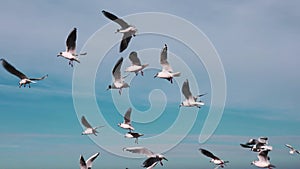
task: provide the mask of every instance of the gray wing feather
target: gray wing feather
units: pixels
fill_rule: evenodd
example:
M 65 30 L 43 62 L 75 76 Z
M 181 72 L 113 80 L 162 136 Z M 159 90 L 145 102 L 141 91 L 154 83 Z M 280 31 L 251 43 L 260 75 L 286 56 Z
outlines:
M 209 158 L 220 160 L 220 159 L 207 150 L 199 148 L 201 149 L 198 149 L 202 152 L 201 153 L 208 157 L 211 157 Z
M 124 120 L 126 124 L 130 124 L 131 120 L 130 118 L 132 109 L 130 107 L 125 114 L 124 119 Z
M 132 65 L 142 66 L 141 65 L 141 64 L 140 60 L 137 55 L 137 52 L 131 52 L 129 56 L 129 58 L 132 63 Z
M 16 76 L 20 78 L 21 79 L 28 79 L 28 77 L 14 67 L 4 59 L 1 59 L 2 63 L 2 65 L 7 71 Z
M 187 79 L 186 80 L 183 84 L 182 87 L 182 92 L 187 100 L 188 99 L 192 96 L 192 95 L 191 91 L 190 93 L 189 83 Z
M 130 147 L 126 148 L 123 148 L 123 151 L 128 151 L 132 153 L 143 154 L 149 156 L 150 156 L 154 155 L 154 153 L 148 149 L 143 147 Z
M 48 74 L 40 78 L 30 78 L 30 80 L 37 81 L 42 80 L 48 77 Z
M 86 164 L 88 168 L 92 168 L 92 163 L 100 154 L 101 153 L 97 153 L 93 155 L 86 161 Z
M 116 80 L 121 80 L 121 71 L 120 71 L 123 60 L 123 57 L 121 57 L 117 62 L 114 67 L 112 73 L 116 82 Z
M 163 70 L 171 72 L 173 71 L 167 60 L 167 46 L 165 43 L 165 45 L 161 52 L 160 61 L 161 66 L 162 64 Z
M 82 116 L 81 121 L 83 125 L 87 128 L 92 128 L 92 127 L 88 122 L 84 116 Z
M 124 29 L 130 26 L 129 25 L 129 24 L 124 21 L 124 20 L 119 18 L 115 15 L 111 13 L 104 10 L 102 10 L 103 15 L 107 17 L 109 19 L 117 23 L 118 24 Z

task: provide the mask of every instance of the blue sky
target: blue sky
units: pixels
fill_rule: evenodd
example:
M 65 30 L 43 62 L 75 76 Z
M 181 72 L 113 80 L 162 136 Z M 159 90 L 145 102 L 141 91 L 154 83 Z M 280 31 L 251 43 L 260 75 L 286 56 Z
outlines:
M 159 116 L 149 123 L 133 122 L 138 132 L 145 132 L 145 139 L 158 136 L 172 126 L 173 121 L 180 115 L 178 105 L 181 101 L 180 88 L 181 84 L 170 84 L 166 81 L 152 77 L 159 69 L 152 68 L 145 71 L 145 77 L 130 75 L 132 88 L 123 90 L 124 94 L 119 97 L 116 91 L 109 92 L 104 90 L 111 81 L 111 70 L 114 64 L 121 56 L 125 58 L 123 68 L 128 64 L 128 54 L 133 50 L 137 50 L 143 61 L 149 59 L 146 49 L 152 49 L 154 62 L 159 60 L 159 52 L 165 42 L 169 45 L 170 62 L 176 62 L 175 55 L 183 59 L 196 77 L 199 91 L 210 93 L 202 99 L 208 104 L 197 113 L 197 109 L 184 108 L 183 113 L 189 113 L 196 116 L 194 123 L 186 138 L 165 154 L 169 160 L 163 167 L 157 165 L 157 168 L 213 168 L 208 159 L 199 153 L 197 149 L 201 147 L 209 149 L 217 155 L 231 162 L 227 168 L 255 168 L 249 164 L 256 159 L 256 155 L 239 147 L 239 143 L 246 141 L 252 137 L 269 136 L 270 144 L 275 148 L 270 154 L 272 163 L 279 168 L 294 168 L 299 165 L 298 157 L 289 155 L 283 144 L 288 143 L 299 148 L 300 132 L 299 124 L 300 118 L 298 106 L 300 79 L 298 68 L 300 50 L 298 46 L 300 38 L 298 1 L 261 0 L 247 1 L 186 1 L 182 2 L 164 1 L 131 1 L 122 2 L 116 1 L 103 2 L 99 1 L 80 2 L 68 1 L 9 1 L 1 3 L 0 18 L 0 42 L 1 46 L 0 55 L 29 76 L 41 76 L 48 73 L 50 78 L 33 85 L 31 89 L 17 87 L 18 79 L 0 68 L 0 111 L 2 115 L 0 122 L 0 168 L 79 168 L 78 163 L 79 155 L 82 154 L 86 157 L 100 151 L 101 155 L 95 162 L 94 168 L 140 168 L 143 158 L 132 159 L 118 156 L 96 145 L 109 138 L 109 130 L 120 134 L 119 140 L 112 141 L 109 148 L 118 151 L 119 147 L 135 145 L 133 141 L 123 138 L 124 130 L 119 129 L 116 124 L 123 120 L 111 98 L 125 99 L 127 91 L 135 110 L 131 117 L 139 119 L 145 111 Z M 195 55 L 178 41 L 167 37 L 147 34 L 133 38 L 128 49 L 121 54 L 117 54 L 118 44 L 110 50 L 99 65 L 95 78 L 94 88 L 98 106 L 109 125 L 96 137 L 81 136 L 82 127 L 77 118 L 80 114 L 95 114 L 86 118 L 94 125 L 98 125 L 100 116 L 93 111 L 89 112 L 89 102 L 85 103 L 87 110 L 77 112 L 74 106 L 72 92 L 73 72 L 80 69 L 89 58 L 101 57 L 88 53 L 82 64 L 75 64 L 75 68 L 69 67 L 66 60 L 56 57 L 57 53 L 65 49 L 65 37 L 75 26 L 78 30 L 77 50 L 90 48 L 87 43 L 96 32 L 110 22 L 100 14 L 103 9 L 122 16 L 145 12 L 163 12 L 183 18 L 192 23 L 208 37 L 218 52 L 225 71 L 227 87 L 226 105 L 221 121 L 213 136 L 203 144 L 199 143 L 198 138 L 211 106 L 211 86 L 208 74 L 203 64 Z M 159 152 L 165 143 L 144 140 L 140 140 L 139 146 L 144 146 Z M 121 37 L 113 33 L 119 26 L 111 24 L 111 39 Z M 160 103 L 164 95 L 167 100 L 164 110 L 160 112 Z M 76 97 L 82 98 L 90 97 L 89 93 L 76 93 Z M 168 136 L 172 145 L 174 140 L 181 132 Z M 128 105 L 121 105 L 121 109 L 127 109 Z M 190 122 L 184 121 L 182 128 Z M 82 78 L 83 86 L 86 79 Z M 147 83 L 147 89 L 142 88 Z

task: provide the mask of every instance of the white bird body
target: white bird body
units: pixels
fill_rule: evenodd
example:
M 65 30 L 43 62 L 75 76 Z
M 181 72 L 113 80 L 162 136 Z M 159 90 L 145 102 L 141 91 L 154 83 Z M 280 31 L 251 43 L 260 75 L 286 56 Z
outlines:
M 132 109 L 130 107 L 126 112 L 124 116 L 124 121 L 123 123 L 119 123 L 118 126 L 124 129 L 127 129 L 131 131 L 135 129 L 134 128 L 131 124 L 131 113 Z
M 168 161 L 164 155 L 160 154 L 156 154 L 151 151 L 148 149 L 144 147 L 129 147 L 127 148 L 123 148 L 123 151 L 128 151 L 132 153 L 144 154 L 145 155 L 148 157 L 143 163 L 142 167 L 149 169 L 153 169 L 159 161 L 162 166 L 163 166 L 162 160 L 164 160 Z
M 170 65 L 167 60 L 167 46 L 166 43 L 163 49 L 162 48 L 160 59 L 160 63 L 162 66 L 162 70 L 155 75 L 154 78 L 158 77 L 159 78 L 166 79 L 172 83 L 173 83 L 173 78 L 175 77 L 179 77 L 181 73 L 180 72 L 176 72 L 174 73 L 171 66 Z
M 95 159 L 101 154 L 99 153 L 95 153 L 97 154 L 92 155 L 86 162 L 81 154 L 80 157 L 80 161 L 79 159 L 80 169 L 90 169 L 92 168 L 92 164 Z
M 119 127 L 120 127 L 124 129 L 134 130 L 134 128 L 130 125 L 132 124 L 128 124 L 120 123 Z
M 271 164 L 269 160 L 271 159 L 268 156 L 268 154 L 269 150 L 266 150 L 259 152 L 260 153 L 256 156 L 258 157 L 258 161 L 253 161 L 251 164 L 256 166 L 260 168 L 266 168 L 271 169 L 273 166 L 275 169 L 275 166 Z
M 97 129 L 100 128 L 104 127 L 105 126 L 92 127 L 88 122 L 84 116 L 82 116 L 81 121 L 81 122 L 85 127 L 86 128 L 82 133 L 82 135 L 87 135 L 94 134 L 96 137 L 98 132 Z
M 118 29 L 117 32 L 122 33 L 129 33 L 131 37 L 132 36 L 134 35 L 135 37 L 135 35 L 137 31 L 137 30 L 134 26 L 130 25 L 130 26 L 124 29 Z
M 37 83 L 34 81 L 39 81 L 44 79 L 48 77 L 48 75 L 46 75 L 40 78 L 29 78 L 24 74 L 18 70 L 4 59 L 0 59 L 0 60 L 2 63 L 2 65 L 6 70 L 7 71 L 12 74 L 16 76 L 20 79 L 19 83 L 19 87 L 23 87 L 22 86 L 26 87 L 27 83 L 29 88 L 31 87 L 30 84 L 31 83 Z
M 114 78 L 114 82 L 112 83 L 113 84 L 108 86 L 107 90 L 112 89 L 119 89 L 119 93 L 121 96 L 122 88 L 126 88 L 131 87 L 123 80 L 128 76 L 122 77 L 121 74 L 121 70 L 120 70 L 122 65 L 123 59 L 123 57 L 121 57 L 117 62 L 114 67 L 112 71 L 112 74 Z

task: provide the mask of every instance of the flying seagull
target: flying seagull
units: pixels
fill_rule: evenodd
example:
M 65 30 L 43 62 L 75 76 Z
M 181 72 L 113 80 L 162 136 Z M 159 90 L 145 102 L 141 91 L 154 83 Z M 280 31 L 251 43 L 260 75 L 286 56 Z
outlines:
M 136 138 L 135 141 L 136 144 L 138 144 L 138 138 L 144 135 L 144 134 L 132 132 L 130 131 L 124 135 L 126 136 L 124 137 L 129 138 Z
M 107 90 L 112 89 L 119 89 L 119 93 L 121 96 L 122 88 L 128 88 L 129 86 L 125 81 L 124 83 L 124 78 L 128 77 L 127 76 L 123 77 L 121 75 L 121 66 L 123 61 L 123 57 L 121 57 L 117 62 L 114 67 L 112 72 L 113 78 L 114 76 L 114 80 L 113 84 L 108 86 Z
M 95 159 L 101 154 L 99 153 L 95 153 L 97 154 L 92 155 L 86 162 L 81 154 L 80 157 L 80 162 L 79 160 L 80 164 L 80 169 L 90 169 L 92 168 L 92 164 Z
M 98 132 L 97 129 L 100 128 L 104 127 L 105 126 L 92 127 L 88 122 L 84 116 L 82 116 L 81 121 L 81 122 L 86 128 L 82 133 L 82 135 L 87 135 L 94 134 L 96 137 Z
M 268 157 L 268 152 L 271 150 L 262 150 L 264 151 L 260 151 L 257 156 L 258 157 L 258 161 L 253 161 L 251 164 L 256 166 L 260 168 L 266 168 L 270 169 L 275 168 L 275 166 L 271 164 L 269 160 L 270 160 L 269 155 Z
M 77 34 L 77 30 L 75 27 L 70 33 L 67 38 L 66 43 L 66 51 L 62 52 L 61 52 L 56 56 L 58 57 L 60 56 L 64 58 L 69 60 L 69 66 L 70 64 L 72 68 L 73 66 L 73 61 L 75 61 L 79 63 L 80 63 L 79 58 L 75 56 L 79 56 L 78 55 L 76 52 L 76 42 Z M 80 53 L 82 54 L 78 54 L 81 55 L 85 55 L 88 53 Z
M 127 67 L 125 71 L 128 72 L 134 72 L 137 76 L 139 71 L 140 72 L 141 72 L 142 77 L 143 75 L 143 69 L 149 65 L 150 64 L 144 64 L 142 65 L 139 58 L 138 59 L 137 52 L 134 52 L 134 51 L 130 53 L 129 58 L 132 64 L 131 66 Z
M 127 148 L 123 148 L 123 151 L 128 151 L 133 153 L 142 154 L 146 155 L 148 157 L 143 163 L 142 167 L 149 169 L 151 169 L 155 167 L 158 162 L 160 162 L 161 166 L 163 166 L 162 160 L 164 160 L 168 161 L 165 157 L 164 155 L 160 154 L 154 154 L 153 152 L 146 148 L 142 147 L 129 147 Z
M 31 87 L 30 84 L 31 83 L 36 83 L 36 81 L 42 80 L 48 77 L 48 75 L 46 75 L 40 78 L 29 78 L 24 74 L 18 70 L 4 59 L 0 59 L 1 63 L 2 61 L 2 66 L 10 73 L 16 76 L 20 79 L 19 83 L 19 87 L 22 87 L 22 84 L 25 88 L 27 83 L 29 88 Z
M 134 37 L 137 31 L 137 30 L 134 26 L 130 25 L 123 20 L 124 19 L 119 18 L 115 15 L 111 13 L 104 10 L 102 10 L 103 15 L 109 19 L 113 21 L 121 26 L 121 29 L 117 29 L 116 33 L 119 32 L 119 33 L 123 33 L 122 41 L 121 42 L 119 51 L 120 53 L 124 51 L 127 47 L 133 35 Z
M 297 150 L 290 145 L 288 144 L 286 144 L 284 145 L 290 149 L 289 153 L 292 154 L 296 153 L 299 154 L 300 154 L 299 150 Z
M 182 92 L 186 99 L 187 100 L 185 100 L 180 104 L 180 108 L 181 106 L 190 107 L 195 107 L 193 106 L 200 108 L 204 105 L 204 102 L 200 101 L 197 101 L 197 99 L 207 94 L 207 93 L 195 96 L 193 96 L 191 92 L 189 87 L 189 83 L 187 79 L 186 80 L 183 84 L 182 87 Z
M 272 146 L 268 146 L 268 138 L 266 137 L 260 137 L 257 139 L 250 139 L 247 143 L 243 144 L 239 144 L 244 148 L 250 148 L 251 151 L 258 152 L 265 150 L 272 150 Z
M 207 150 L 201 148 L 198 150 L 200 150 L 202 154 L 206 156 L 211 158 L 210 162 L 212 162 L 216 165 L 218 166 L 216 168 L 220 167 L 222 168 L 227 164 L 225 163 L 229 163 L 229 161 L 226 161 L 222 160 Z
M 177 72 L 173 73 L 172 67 L 170 65 L 167 60 L 167 46 L 165 43 L 163 50 L 162 48 L 160 59 L 160 63 L 162 66 L 162 71 L 157 73 L 154 77 L 155 79 L 156 77 L 166 79 L 172 83 L 173 83 L 173 78 L 176 77 L 180 76 L 180 72 Z
M 119 123 L 118 126 L 124 129 L 129 129 L 129 131 L 135 130 L 134 129 L 131 124 L 131 118 L 130 118 L 132 110 L 130 107 L 126 112 L 124 116 L 124 121 L 123 123 Z

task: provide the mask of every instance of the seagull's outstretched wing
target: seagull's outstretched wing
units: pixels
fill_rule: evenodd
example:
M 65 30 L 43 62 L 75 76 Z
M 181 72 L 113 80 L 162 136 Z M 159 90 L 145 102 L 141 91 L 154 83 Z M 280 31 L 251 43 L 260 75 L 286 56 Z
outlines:
M 137 57 L 137 52 L 134 51 L 130 53 L 129 58 L 132 63 L 132 65 L 142 66 L 141 65 L 140 59 Z
M 122 52 L 127 48 L 130 41 L 132 37 L 133 36 L 129 33 L 124 33 L 123 37 L 122 38 L 122 42 L 121 40 L 119 52 L 121 53 Z
M 239 144 L 244 148 L 253 148 L 253 145 L 243 144 Z
M 144 147 L 130 147 L 126 148 L 123 148 L 123 151 L 128 151 L 134 153 L 143 154 L 147 156 L 151 156 L 155 154 L 154 153 L 148 149 Z
M 28 78 L 33 81 L 37 81 L 42 80 L 48 77 L 48 74 L 40 78 Z
M 87 167 L 86 168 L 86 163 L 82 155 L 80 155 L 80 161 L 79 159 L 80 169 L 86 169 Z
M 208 157 L 211 157 L 209 158 L 220 160 L 220 159 L 207 150 L 200 148 L 199 151 L 200 149 L 201 153 Z
M 287 144 L 285 144 L 285 146 L 293 150 L 294 149 L 291 145 Z
M 122 79 L 121 75 L 121 71 L 120 71 L 123 60 L 123 57 L 121 57 L 117 62 L 114 67 L 112 73 L 114 77 L 115 81 L 121 80 Z
M 167 60 L 167 46 L 165 43 L 165 45 L 161 52 L 160 61 L 161 66 L 162 64 L 163 71 L 173 72 L 173 71 L 170 65 Z
M 28 77 L 14 67 L 4 59 L 0 59 L 2 62 L 3 67 L 9 72 L 14 75 L 20 78 L 21 79 L 28 79 Z
M 95 159 L 101 154 L 99 153 L 97 153 L 93 155 L 86 161 L 86 165 L 88 169 L 91 169 L 92 168 L 92 164 Z
M 115 15 L 111 13 L 104 10 L 102 10 L 103 15 L 109 19 L 117 23 L 118 24 L 124 29 L 128 27 L 129 27 L 128 23 L 127 23 L 122 19 L 119 18 Z
M 192 93 L 190 92 L 189 83 L 187 79 L 186 80 L 183 84 L 182 87 L 182 92 L 184 95 L 186 99 L 188 99 L 192 97 Z
M 131 122 L 131 117 L 130 119 L 132 108 L 130 107 L 127 111 L 124 116 L 124 121 L 126 124 L 130 124 Z
M 70 33 L 68 36 L 66 41 L 67 51 L 75 54 L 76 46 L 77 30 L 75 27 Z
M 92 128 L 92 127 L 88 122 L 84 116 L 82 116 L 81 121 L 82 124 L 87 128 Z
M 143 162 L 143 167 L 149 169 L 151 169 L 155 167 L 159 161 L 159 159 L 155 157 L 151 157 L 147 159 Z
M 257 156 L 259 160 L 260 161 L 267 162 L 269 160 L 268 153 L 270 151 L 266 150 L 264 151 L 260 151 Z

